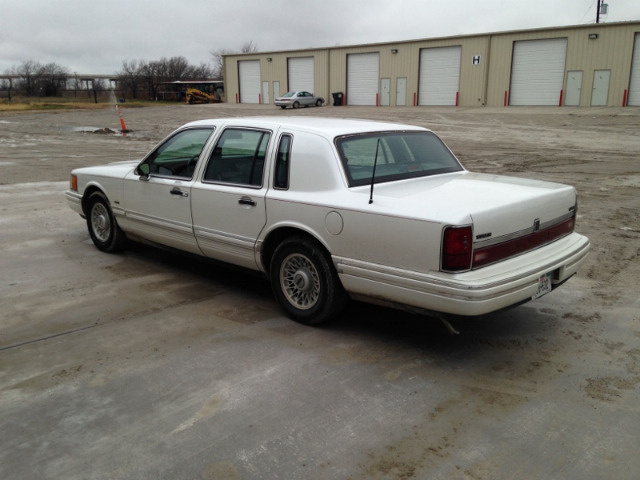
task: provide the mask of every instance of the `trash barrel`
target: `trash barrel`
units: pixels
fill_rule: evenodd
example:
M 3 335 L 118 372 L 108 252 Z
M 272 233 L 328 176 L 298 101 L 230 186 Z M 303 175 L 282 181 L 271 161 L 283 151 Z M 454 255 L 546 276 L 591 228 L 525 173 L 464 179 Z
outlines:
M 337 93 L 332 93 L 333 99 L 333 106 L 342 106 L 343 102 L 343 93 L 341 92 L 335 92 Z

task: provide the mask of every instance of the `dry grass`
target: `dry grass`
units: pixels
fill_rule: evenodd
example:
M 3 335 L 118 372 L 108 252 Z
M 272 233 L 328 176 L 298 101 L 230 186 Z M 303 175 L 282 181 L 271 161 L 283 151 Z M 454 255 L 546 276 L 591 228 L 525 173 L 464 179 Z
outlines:
M 95 110 L 114 107 L 113 102 L 101 102 L 95 103 L 92 99 L 84 98 L 80 99 L 76 98 L 42 97 L 44 98 L 13 97 L 10 103 L 7 98 L 0 99 L 0 112 L 9 112 L 13 113 L 20 112 L 63 110 L 79 109 L 88 110 Z M 144 107 L 148 106 L 171 105 L 176 102 L 163 102 L 141 101 L 136 100 L 118 104 L 121 108 Z

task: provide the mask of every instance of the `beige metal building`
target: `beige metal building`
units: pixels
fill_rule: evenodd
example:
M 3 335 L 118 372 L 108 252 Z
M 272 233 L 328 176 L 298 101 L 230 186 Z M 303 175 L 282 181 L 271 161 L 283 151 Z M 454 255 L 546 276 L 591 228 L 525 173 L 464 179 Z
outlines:
M 229 55 L 224 56 L 226 102 L 272 104 L 275 98 L 291 90 L 307 90 L 325 98 L 328 104 L 387 106 L 446 105 L 467 107 L 476 106 L 544 105 L 551 106 L 640 106 L 640 21 L 619 23 L 583 25 L 375 44 Z

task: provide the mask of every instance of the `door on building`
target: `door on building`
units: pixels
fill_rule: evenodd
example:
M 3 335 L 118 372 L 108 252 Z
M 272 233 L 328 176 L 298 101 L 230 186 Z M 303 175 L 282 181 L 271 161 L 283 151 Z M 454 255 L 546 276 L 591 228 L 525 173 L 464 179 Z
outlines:
M 267 81 L 263 81 L 262 84 L 262 104 L 270 104 L 269 87 L 269 82 Z
M 314 57 L 304 57 L 300 58 L 288 58 L 288 87 L 289 91 L 308 91 L 314 94 L 315 88 L 315 80 Z
M 567 42 L 567 38 L 558 38 L 556 39 L 530 40 L 514 42 L 512 62 L 510 100 L 510 105 L 522 106 L 533 105 L 558 105 L 565 75 L 565 69 Z
M 348 105 L 373 106 L 376 104 L 376 99 L 379 93 L 378 88 L 380 80 L 379 75 L 379 53 L 374 53 L 352 54 L 347 55 L 347 94 L 346 96 Z
M 238 61 L 240 97 L 240 103 L 252 103 L 257 104 L 260 100 L 260 60 L 252 60 L 248 61 Z
M 591 106 L 607 106 L 608 98 L 610 74 L 610 70 L 595 70 L 594 75 L 593 88 L 592 93 Z
M 407 77 L 401 77 L 397 78 L 396 95 L 396 106 L 406 106 L 406 93 Z
M 274 81 L 273 83 L 273 87 L 274 93 L 273 91 L 274 97 L 274 99 L 280 97 L 280 82 L 278 81 Z
M 633 106 L 640 106 L 640 33 L 636 33 L 635 37 L 634 50 L 632 61 L 631 74 L 628 98 L 628 105 Z
M 461 64 L 461 55 L 462 47 L 458 46 L 447 47 L 427 48 L 421 50 L 420 55 L 419 82 L 419 89 L 418 104 L 423 105 L 440 106 L 444 105 L 455 106 L 457 93 L 459 89 L 459 84 Z
M 390 78 L 381 78 L 381 87 L 380 106 L 390 106 Z
M 583 71 L 568 71 L 567 74 L 566 94 L 565 99 L 565 106 L 579 106 L 581 93 Z

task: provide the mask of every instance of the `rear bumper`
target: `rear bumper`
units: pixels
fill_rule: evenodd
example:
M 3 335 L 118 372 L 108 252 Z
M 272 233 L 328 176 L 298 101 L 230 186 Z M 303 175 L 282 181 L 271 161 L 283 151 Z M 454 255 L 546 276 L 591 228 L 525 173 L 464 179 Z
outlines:
M 540 276 L 551 273 L 553 288 L 557 287 L 575 274 L 588 256 L 590 244 L 587 238 L 577 233 L 573 233 L 551 244 L 527 253 L 475 271 L 456 274 L 448 274 L 441 272 L 420 273 L 353 260 L 333 257 L 339 277 L 347 291 L 355 298 L 361 298 L 378 303 L 385 303 L 410 309 L 414 308 L 465 316 L 475 316 L 489 313 L 531 300 L 538 292 Z

